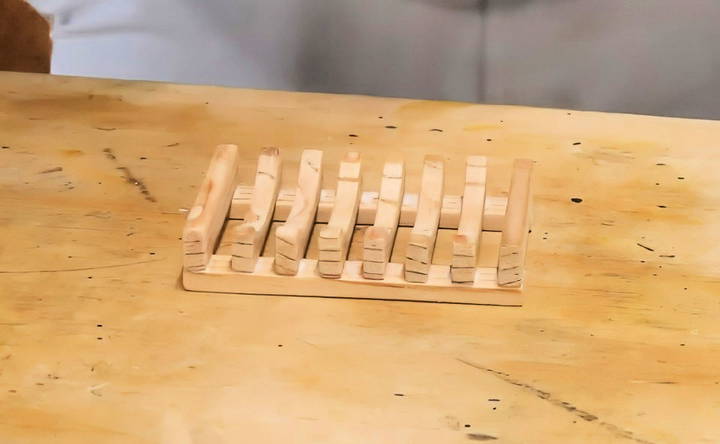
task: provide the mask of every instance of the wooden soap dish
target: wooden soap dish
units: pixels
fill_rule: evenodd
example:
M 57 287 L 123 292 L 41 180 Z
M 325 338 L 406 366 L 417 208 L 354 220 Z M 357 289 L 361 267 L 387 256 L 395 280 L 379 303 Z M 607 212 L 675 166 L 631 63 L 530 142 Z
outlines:
M 463 196 L 444 195 L 444 162 L 440 156 L 425 156 L 419 194 L 406 193 L 404 163 L 386 162 L 378 192 L 361 192 L 361 160 L 358 152 L 349 152 L 340 164 L 336 190 L 322 190 L 323 151 L 307 150 L 302 152 L 296 190 L 280 190 L 282 167 L 278 148 L 266 148 L 260 153 L 254 186 L 237 185 L 239 154 L 236 145 L 220 145 L 216 149 L 194 205 L 189 212 L 183 235 L 184 259 L 183 286 L 194 291 L 404 300 L 504 305 L 521 305 L 525 255 L 530 226 L 530 182 L 532 160 L 515 159 L 508 197 L 486 196 L 485 185 L 487 166 L 485 156 L 469 156 L 466 161 L 466 178 Z M 436 263 L 442 254 L 446 254 L 445 265 Z

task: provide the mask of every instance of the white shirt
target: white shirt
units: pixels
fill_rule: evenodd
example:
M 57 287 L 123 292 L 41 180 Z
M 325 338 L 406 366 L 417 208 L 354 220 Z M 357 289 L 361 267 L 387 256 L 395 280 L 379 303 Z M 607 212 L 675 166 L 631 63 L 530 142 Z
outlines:
M 54 16 L 52 73 L 225 85 L 245 87 L 347 93 L 577 108 L 682 116 L 720 118 L 720 2 L 713 0 L 655 0 L 648 2 L 573 0 L 552 1 L 470 0 L 30 0 L 43 13 Z

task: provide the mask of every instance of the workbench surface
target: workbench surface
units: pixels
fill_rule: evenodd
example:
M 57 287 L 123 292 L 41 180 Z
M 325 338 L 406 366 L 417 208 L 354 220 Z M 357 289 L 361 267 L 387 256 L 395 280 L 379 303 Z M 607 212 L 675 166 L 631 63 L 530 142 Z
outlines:
M 327 442 L 340 443 L 565 442 L 712 443 L 720 440 L 720 122 L 504 106 L 265 91 L 20 74 L 0 74 L 0 443 L 109 443 Z M 526 303 L 522 308 L 303 297 L 262 296 L 184 292 L 180 285 L 182 226 L 215 144 L 237 143 L 244 150 L 241 174 L 251 184 L 257 156 L 262 146 L 278 146 L 289 163 L 298 160 L 301 147 L 325 149 L 328 188 L 340 157 L 350 148 L 362 151 L 368 189 L 378 182 L 386 154 L 402 152 L 408 165 L 408 188 L 416 187 L 423 153 L 443 154 L 450 175 L 446 192 L 460 191 L 466 154 L 491 156 L 489 192 L 506 188 L 513 157 L 536 159 L 534 182 L 534 224 L 527 261 Z

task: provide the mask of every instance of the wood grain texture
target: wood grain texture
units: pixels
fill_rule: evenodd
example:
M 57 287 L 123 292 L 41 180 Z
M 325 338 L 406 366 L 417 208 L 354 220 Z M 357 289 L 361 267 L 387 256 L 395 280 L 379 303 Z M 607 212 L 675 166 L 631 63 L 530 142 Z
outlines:
M 340 163 L 336 196 L 336 201 L 328 223 L 320 232 L 318 242 L 319 259 L 317 268 L 320 275 L 325 278 L 336 278 L 341 277 L 347 256 L 349 244 L 353 233 L 358 211 L 362 177 L 361 172 L 361 161 L 359 152 L 348 152 Z
M 304 256 L 313 226 L 320 196 L 322 177 L 322 162 L 323 152 L 319 150 L 304 150 L 301 158 L 298 176 L 298 184 L 291 211 L 286 222 L 276 230 L 276 247 L 274 268 L 277 273 L 284 275 L 293 275 L 297 272 L 299 260 Z
M 405 253 L 405 279 L 409 282 L 427 282 L 433 255 L 440 216 L 440 212 L 444 188 L 444 163 L 442 157 L 427 155 L 424 160 L 419 197 L 417 215 Z
M 516 289 L 497 286 L 497 273 L 495 268 L 476 268 L 473 282 L 468 285 L 453 285 L 449 276 L 449 265 L 433 265 L 427 269 L 427 279 L 423 282 L 410 283 L 405 280 L 403 263 L 388 263 L 384 280 L 367 280 L 362 275 L 362 261 L 345 261 L 342 273 L 333 279 L 318 279 L 318 272 L 319 261 L 314 259 L 301 259 L 298 264 L 298 270 L 294 276 L 290 277 L 278 275 L 274 270 L 274 258 L 260 257 L 255 271 L 252 275 L 234 272 L 230 267 L 230 255 L 214 255 L 206 270 L 201 276 L 197 273 L 183 273 L 183 284 L 186 289 L 193 290 L 231 293 L 244 292 L 272 295 L 285 295 L 362 298 L 375 299 L 377 291 L 392 289 L 387 295 L 387 299 L 435 302 L 446 302 L 487 305 L 516 306 L 522 305 L 522 293 Z
M 499 196 L 486 196 L 484 208 L 484 218 L 483 230 L 500 232 L 502 230 L 507 201 L 507 197 Z M 457 229 L 460 218 L 462 197 L 458 195 L 444 195 L 442 203 L 439 228 Z M 364 225 L 372 225 L 375 219 L 379 201 L 379 191 L 363 191 L 360 198 L 357 223 Z M 230 218 L 242 220 L 252 200 L 253 186 L 240 185 L 236 188 L 230 213 Z M 418 197 L 417 193 L 410 192 L 403 195 L 400 211 L 399 226 L 413 227 L 416 218 L 418 202 Z M 280 189 L 275 211 L 272 220 L 280 222 L 287 220 L 295 195 L 295 189 Z M 327 223 L 335 202 L 335 189 L 322 189 L 315 223 Z
M 530 220 L 531 177 L 533 161 L 525 159 L 519 159 L 514 162 L 512 178 L 509 192 L 507 209 L 499 254 L 498 271 L 498 281 L 500 285 L 505 286 L 521 287 L 524 279 L 524 266 L 529 233 L 528 235 Z
M 363 263 L 362 268 L 363 276 L 367 279 L 382 279 L 385 274 L 386 265 L 391 256 L 399 221 L 404 189 L 404 163 L 400 161 L 390 161 L 385 163 L 374 222 L 372 227 L 368 227 L 364 234 L 363 241 Z
M 218 145 L 211 160 L 205 177 L 198 191 L 196 199 L 188 214 L 182 237 L 184 258 L 184 269 L 192 271 L 198 271 L 204 268 L 213 252 L 219 235 L 227 215 L 235 186 L 239 159 L 237 146 L 229 144 Z
M 720 318 L 720 229 L 719 122 L 522 107 L 280 92 L 9 73 L 0 73 L 0 418 L 2 443 L 168 443 L 209 442 L 476 443 L 484 435 L 487 443 L 720 443 L 717 415 Z M 365 185 L 377 191 L 384 162 L 391 153 L 406 160 L 406 188 L 417 191 L 423 153 L 446 155 L 447 194 L 462 195 L 465 157 L 479 153 L 488 156 L 487 194 L 498 197 L 509 188 L 513 158 L 534 158 L 533 193 L 535 218 L 526 260 L 523 308 L 322 298 L 184 292 L 178 280 L 182 262 L 178 239 L 216 143 L 241 143 L 239 176 L 252 182 L 260 146 L 281 146 L 285 165 L 283 190 L 296 184 L 295 167 L 305 147 L 325 150 L 325 170 L 333 175 L 343 154 L 350 149 L 362 152 Z M 390 300 L 395 289 L 371 289 Z M 487 251 L 483 235 L 480 262 Z
M 270 225 L 281 181 L 282 165 L 279 150 L 275 148 L 264 148 L 259 157 L 254 189 L 250 206 L 243 217 L 244 223 L 233 230 L 234 237 L 231 266 L 236 271 L 250 272 L 254 270 L 257 259 L 264 247 Z
M 486 193 L 487 159 L 482 156 L 469 156 L 466 163 L 466 177 L 462 203 L 462 210 L 457 233 L 453 240 L 453 255 L 451 267 L 451 276 L 453 283 L 472 282 L 474 275 L 474 270 L 477 265 L 477 257 L 483 225 L 483 218 Z

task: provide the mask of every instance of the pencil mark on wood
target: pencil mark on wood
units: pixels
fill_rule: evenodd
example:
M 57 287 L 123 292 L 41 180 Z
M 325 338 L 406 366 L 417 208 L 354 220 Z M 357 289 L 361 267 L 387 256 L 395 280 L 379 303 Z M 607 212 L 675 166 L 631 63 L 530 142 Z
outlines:
M 569 402 L 558 399 L 548 392 L 541 390 L 534 386 L 514 378 L 510 374 L 489 368 L 483 366 L 460 358 L 456 358 L 457 361 L 470 367 L 489 373 L 506 382 L 529 392 L 539 398 L 547 401 L 553 405 L 563 409 L 588 422 L 594 422 L 612 433 L 618 437 L 629 439 L 641 444 L 653 444 L 652 442 L 638 437 L 631 431 L 622 428 L 614 424 L 603 421 L 597 416 L 585 410 L 581 409 Z
M 59 167 L 58 165 L 58 167 L 50 168 L 39 172 L 38 174 L 46 174 L 50 173 L 59 172 L 63 171 L 63 167 Z
M 319 172 L 319 167 L 318 167 L 314 165 L 309 161 L 307 163 L 308 167 L 310 167 L 313 171 L 318 172 Z
M 280 242 L 284 243 L 291 247 L 294 247 L 294 244 L 280 237 L 277 237 L 276 240 Z
M 152 196 L 147 187 L 142 180 L 134 176 L 131 172 L 128 167 L 121 166 L 116 168 L 123 172 L 124 176 L 123 176 L 127 183 L 131 184 L 137 187 L 146 200 L 153 202 L 157 202 L 157 200 Z
M 494 436 L 480 433 L 467 433 L 466 436 L 469 440 L 478 441 L 486 441 L 497 440 L 498 438 Z
M 262 175 L 264 175 L 274 180 L 275 178 L 276 177 L 272 174 L 268 172 L 264 171 L 257 171 L 257 174 Z
M 146 200 L 153 202 L 157 202 L 157 200 L 153 197 L 148 188 L 141 179 L 138 178 L 133 175 L 129 168 L 124 166 L 120 166 L 115 169 L 122 171 L 124 180 L 128 183 L 137 187 Z M 103 151 L 106 157 L 110 160 L 117 161 L 117 157 L 114 153 L 110 148 L 105 148 Z
M 102 151 L 105 153 L 106 158 L 110 159 L 111 160 L 115 160 L 117 159 L 113 152 L 110 148 L 106 148 Z
M 104 211 L 96 210 L 84 214 L 84 216 L 89 217 L 93 217 L 101 219 L 109 219 L 112 217 L 112 213 L 109 211 Z
M 16 274 L 39 273 L 73 272 L 74 271 L 83 271 L 99 269 L 116 268 L 161 261 L 165 259 L 157 259 L 151 260 L 139 261 L 121 264 L 105 265 L 101 266 L 85 267 L 76 268 L 58 269 L 23 270 L 0 270 L 0 274 Z

